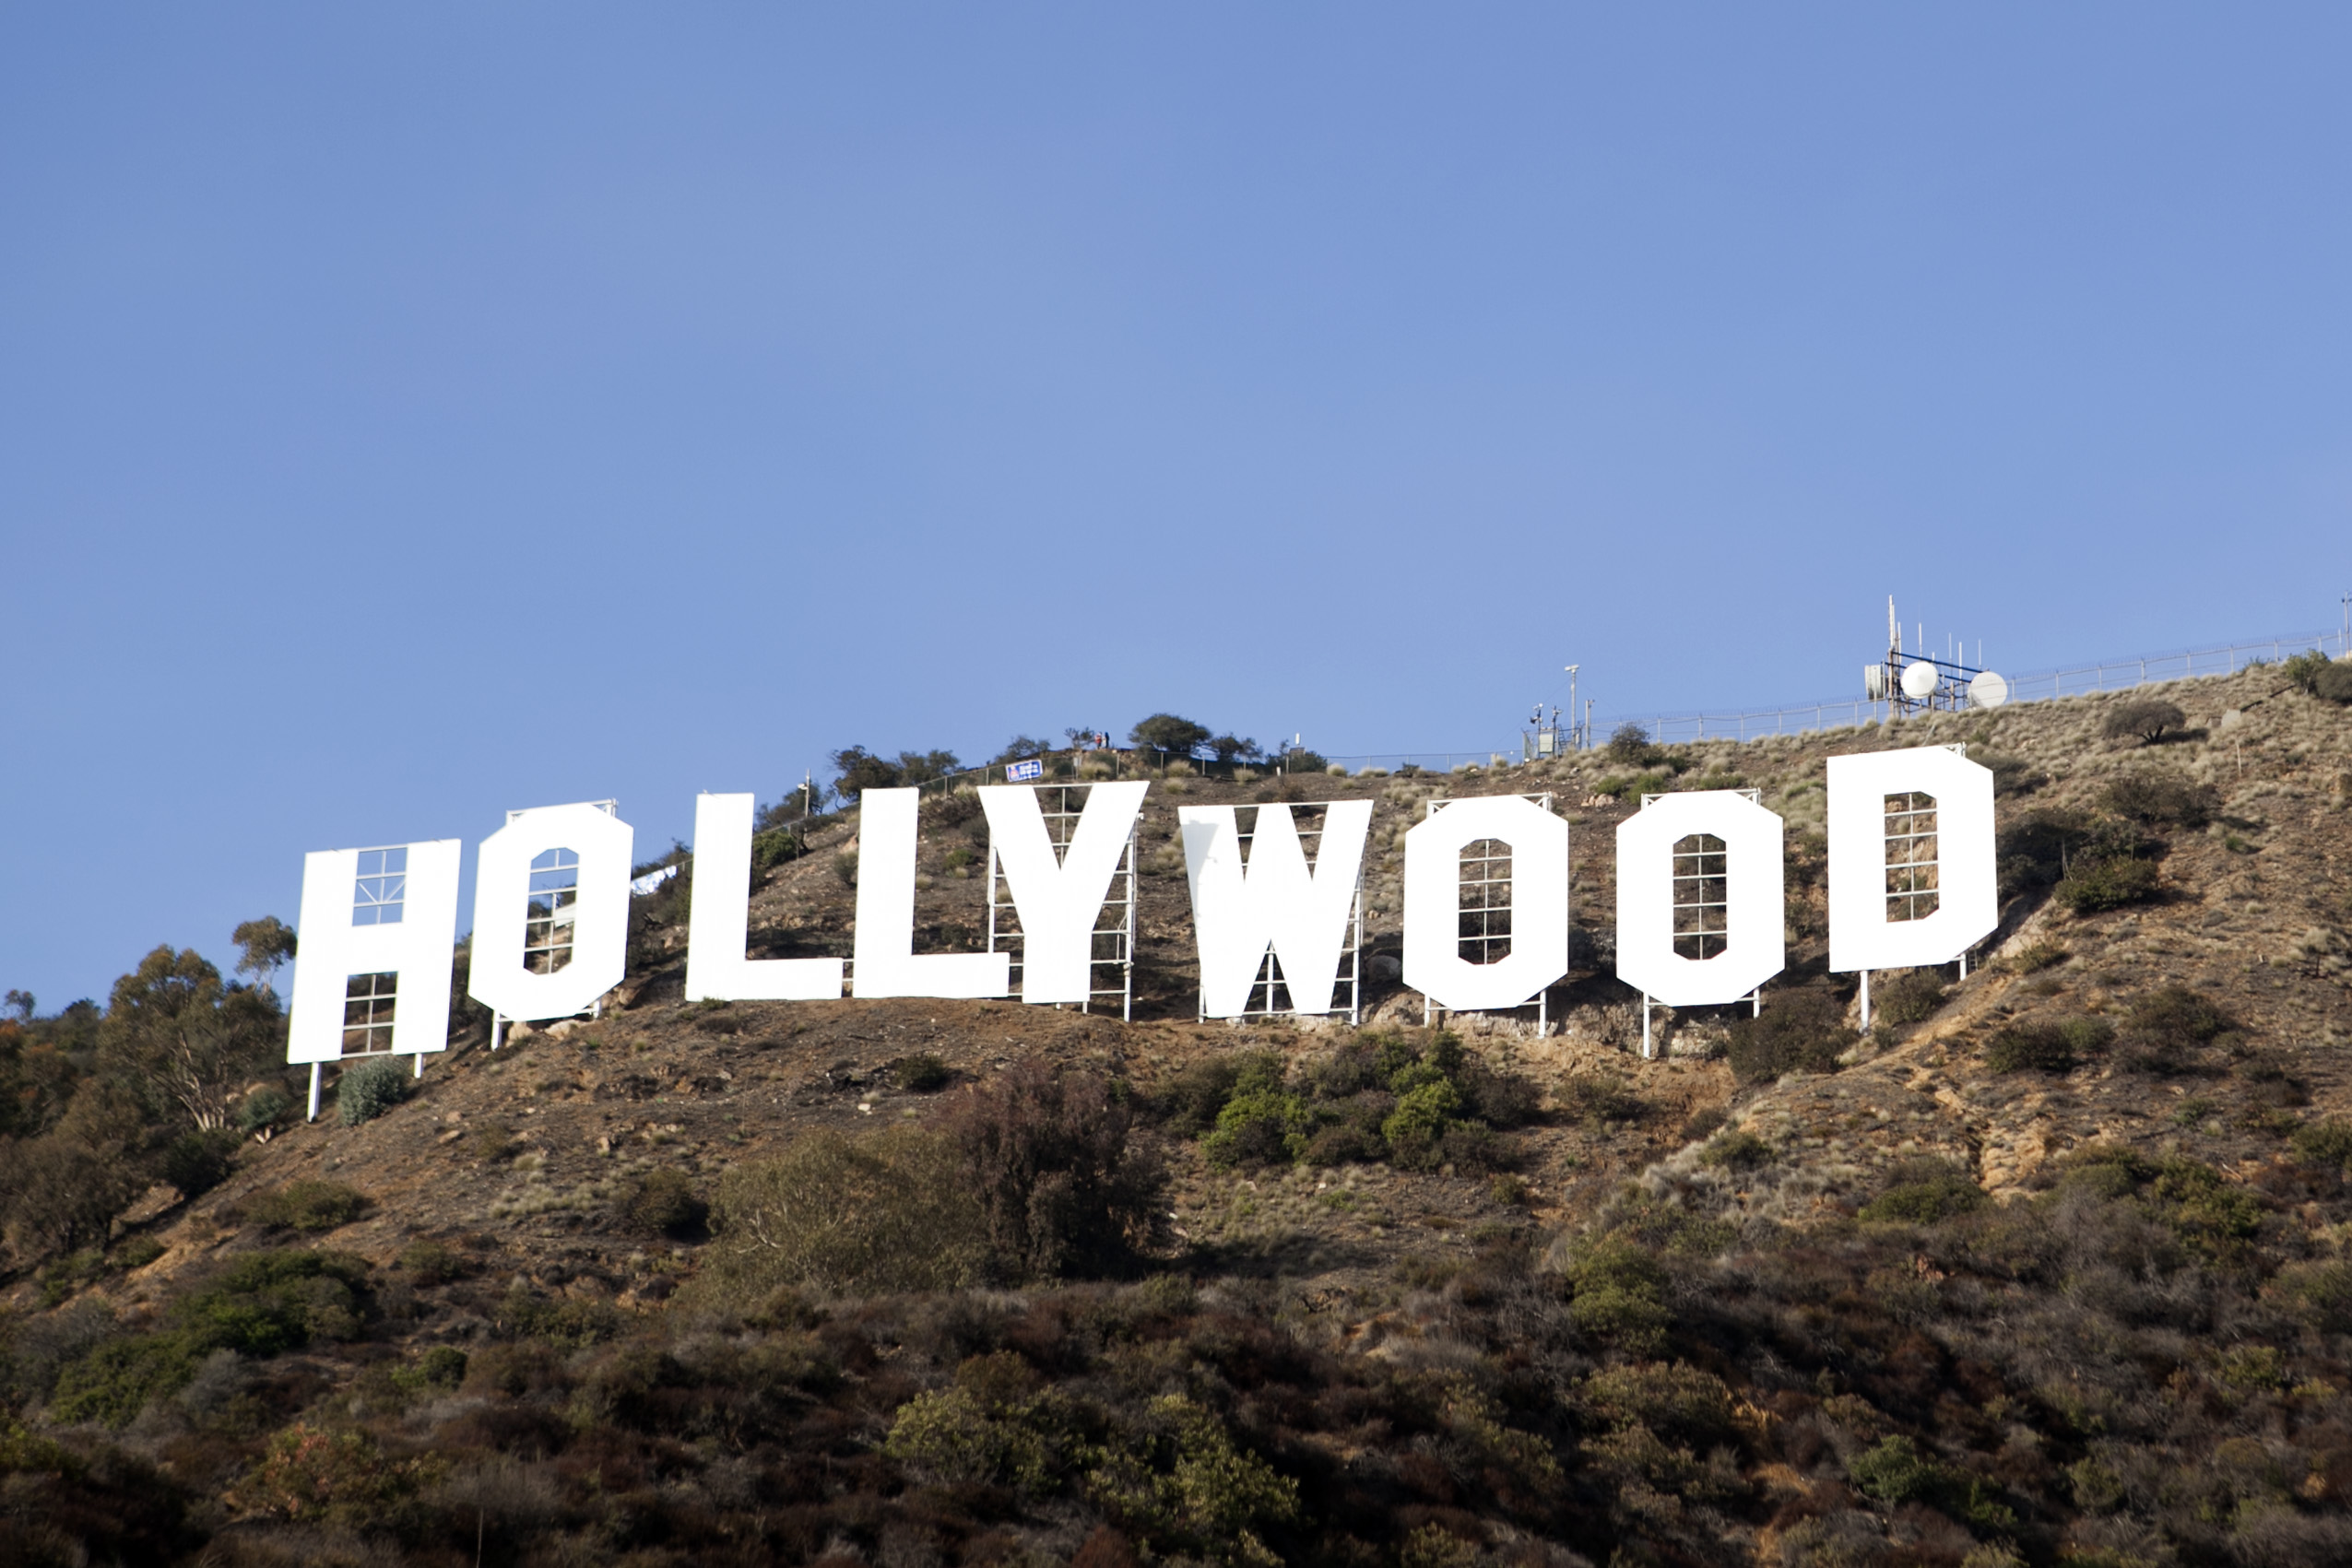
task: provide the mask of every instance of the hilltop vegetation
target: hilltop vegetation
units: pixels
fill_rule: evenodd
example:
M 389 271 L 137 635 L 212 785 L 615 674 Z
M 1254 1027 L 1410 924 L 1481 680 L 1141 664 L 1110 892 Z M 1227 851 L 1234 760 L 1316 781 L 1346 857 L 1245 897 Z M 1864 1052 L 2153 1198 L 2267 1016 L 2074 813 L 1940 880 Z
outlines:
M 1298 1562 L 1344 1564 L 2288 1564 L 2352 1558 L 2352 1087 L 2341 1068 L 2352 957 L 2352 749 L 2332 666 L 2297 665 L 2157 690 L 1759 744 L 1666 748 L 1633 734 L 1576 760 L 1448 777 L 1258 775 L 1244 759 L 1160 772 L 1143 821 L 1137 1021 L 999 1002 L 683 1003 L 686 872 L 635 903 L 631 980 L 599 1020 L 523 1031 L 496 1056 L 468 1011 L 420 1082 L 342 1078 L 349 1114 L 300 1122 L 268 980 L 283 939 L 257 923 L 237 983 L 190 954 L 158 949 L 108 999 L 0 1024 L 0 1181 L 8 1273 L 0 1560 L 35 1563 Z M 1364 1024 L 1196 1024 L 1175 801 L 1297 802 L 1372 798 Z M 1999 780 L 2003 925 L 1970 969 L 1882 976 L 1868 1032 L 1823 949 L 1822 758 L 1841 749 L 1963 740 Z M 1637 1001 L 1609 976 L 1610 831 L 1648 792 L 1749 786 L 1788 819 L 1790 970 L 1747 1009 L 1660 1010 L 1660 1059 L 1642 1061 Z M 1395 982 L 1400 836 L 1435 795 L 1548 791 L 1577 825 L 1575 972 L 1534 1018 L 1433 1020 Z M 803 797 L 763 815 L 751 925 L 757 952 L 847 951 L 855 807 Z M 977 946 L 986 829 L 949 756 L 858 757 L 935 776 L 923 812 L 918 947 Z M 1067 750 L 1055 770 L 1075 781 L 1129 761 Z

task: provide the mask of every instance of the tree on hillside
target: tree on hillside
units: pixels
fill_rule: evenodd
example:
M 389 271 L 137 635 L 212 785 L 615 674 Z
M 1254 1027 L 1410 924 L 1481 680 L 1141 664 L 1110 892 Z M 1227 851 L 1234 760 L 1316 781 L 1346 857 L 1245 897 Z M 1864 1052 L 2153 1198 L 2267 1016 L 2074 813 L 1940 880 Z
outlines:
M 241 950 L 241 957 L 235 967 L 238 973 L 251 975 L 255 984 L 273 991 L 277 970 L 297 956 L 297 933 L 272 915 L 239 924 L 231 935 Z
M 1212 732 L 1206 726 L 1172 713 L 1161 713 L 1148 716 L 1131 727 L 1129 738 L 1136 746 L 1175 757 L 1188 757 L 1195 747 L 1211 739 Z
M 216 968 L 192 949 L 176 950 L 166 945 L 153 949 L 136 971 L 116 982 L 100 1033 L 100 1070 L 148 1099 L 154 1111 L 167 1119 L 179 1115 L 201 1132 L 230 1126 L 237 1088 L 272 1064 L 282 1041 L 282 1019 L 271 992 L 224 985 Z
M 2181 728 L 2186 723 L 2184 712 L 2174 703 L 2157 698 L 2141 698 L 2123 701 L 2110 711 L 2102 725 L 2103 733 L 2110 737 L 2136 737 L 2145 744 L 2156 744 L 2169 732 Z
M 962 770 L 960 760 L 951 750 L 937 749 L 926 752 L 901 751 L 893 761 L 857 745 L 830 754 L 830 760 L 839 774 L 833 787 L 838 797 L 852 799 L 868 789 L 912 786 L 940 779 Z
M 1264 760 L 1266 754 L 1254 739 L 1235 737 L 1228 734 L 1212 737 L 1208 743 L 1214 752 L 1219 762 L 1230 764 L 1238 762 L 1247 763 Z
M 1050 742 L 1035 738 L 1025 734 L 1020 734 L 1012 737 L 991 760 L 991 766 L 1041 757 L 1055 749 Z

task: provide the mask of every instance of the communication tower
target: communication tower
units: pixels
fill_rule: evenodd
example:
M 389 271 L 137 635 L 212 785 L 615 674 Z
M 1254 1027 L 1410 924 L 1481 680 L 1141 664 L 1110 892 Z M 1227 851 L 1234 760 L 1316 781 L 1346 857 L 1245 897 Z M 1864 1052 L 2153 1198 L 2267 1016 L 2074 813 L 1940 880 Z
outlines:
M 1972 708 L 1989 709 L 2002 705 L 2009 697 L 2009 683 L 2000 675 L 1965 661 L 1964 643 L 1956 643 L 1943 657 L 1926 652 L 1923 625 L 1919 629 L 1917 651 L 1905 647 L 1894 598 L 1888 598 L 1888 643 L 1884 659 L 1862 667 L 1864 694 L 1867 701 L 1887 703 L 1889 719 L 1918 712 L 1958 712 Z

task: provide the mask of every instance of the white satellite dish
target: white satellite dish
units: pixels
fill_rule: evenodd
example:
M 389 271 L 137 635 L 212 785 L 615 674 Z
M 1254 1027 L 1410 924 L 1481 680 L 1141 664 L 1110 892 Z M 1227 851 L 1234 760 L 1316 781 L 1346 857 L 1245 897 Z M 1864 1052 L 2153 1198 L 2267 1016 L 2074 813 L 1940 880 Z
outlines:
M 1979 674 L 1971 680 L 1968 690 L 1971 701 L 1974 706 L 1987 709 L 1999 707 L 2008 700 L 2010 693 L 2009 684 L 2004 678 L 1990 670 Z
M 1940 678 L 1939 670 L 1932 663 L 1912 663 L 1904 668 L 1901 678 L 1902 690 L 1906 695 L 1915 700 L 1924 700 L 1932 696 L 1938 689 Z
M 1882 664 L 1873 664 L 1863 666 L 1863 683 L 1866 700 L 1874 701 L 1884 700 L 1887 694 L 1886 666 Z

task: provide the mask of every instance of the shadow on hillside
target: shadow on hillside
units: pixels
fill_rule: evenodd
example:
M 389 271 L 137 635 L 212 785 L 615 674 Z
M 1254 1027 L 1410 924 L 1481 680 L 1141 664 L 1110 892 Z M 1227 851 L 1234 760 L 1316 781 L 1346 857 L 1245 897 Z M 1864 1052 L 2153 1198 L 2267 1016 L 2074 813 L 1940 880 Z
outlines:
M 1388 1261 L 1383 1255 L 1362 1245 L 1302 1230 L 1286 1230 L 1243 1240 L 1195 1244 L 1180 1256 L 1179 1265 L 1188 1271 L 1266 1279 L 1330 1272 L 1348 1268 L 1382 1267 Z

